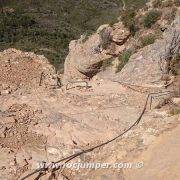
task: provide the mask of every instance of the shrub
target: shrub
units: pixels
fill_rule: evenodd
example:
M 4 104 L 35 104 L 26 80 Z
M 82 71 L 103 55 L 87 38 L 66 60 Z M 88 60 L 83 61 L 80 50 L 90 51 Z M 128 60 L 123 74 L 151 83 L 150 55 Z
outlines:
M 156 22 L 159 18 L 161 14 L 162 13 L 157 10 L 152 10 L 148 12 L 147 12 L 144 17 L 143 20 L 143 26 L 147 28 L 150 28 L 153 24 L 157 23 Z
M 130 30 L 131 34 L 134 35 L 137 30 L 137 27 L 135 21 L 135 16 L 136 14 L 134 10 L 124 10 L 121 15 L 121 19 L 123 23 L 125 26 L 126 27 Z
M 32 17 L 16 13 L 5 13 L 1 14 L 1 23 L 2 23 L 6 26 L 13 28 L 15 28 L 31 26 L 35 24 L 35 20 Z
M 117 67 L 116 73 L 121 71 L 122 69 L 129 60 L 133 52 L 130 48 L 129 50 L 124 51 L 119 57 L 119 61 L 120 61 L 119 65 Z
M 142 38 L 141 41 L 142 47 L 145 47 L 146 46 L 154 43 L 156 38 L 155 37 L 155 36 L 151 34 L 152 35 L 148 35 Z
M 33 27 L 36 23 L 34 19 L 32 17 L 16 13 L 1 13 L 0 16 L 0 42 L 8 43 L 12 43 L 21 39 L 29 33 L 27 33 L 28 27 Z

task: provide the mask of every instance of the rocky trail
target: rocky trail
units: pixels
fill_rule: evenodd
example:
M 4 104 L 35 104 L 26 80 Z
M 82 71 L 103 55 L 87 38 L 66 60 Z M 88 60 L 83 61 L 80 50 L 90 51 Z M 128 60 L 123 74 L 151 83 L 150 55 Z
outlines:
M 154 44 L 147 46 L 136 51 L 121 71 L 115 73 L 112 67 L 102 71 L 102 62 L 122 52 L 130 39 L 130 33 L 120 22 L 110 27 L 106 25 L 99 28 L 97 32 L 87 39 L 81 39 L 70 43 L 70 52 L 66 59 L 64 73 L 62 77 L 56 73 L 53 67 L 44 56 L 36 55 L 32 53 L 24 52 L 14 49 L 10 49 L 0 52 L 0 180 L 25 179 L 41 180 L 52 179 L 70 179 L 74 180 L 87 179 L 107 180 L 112 179 L 116 180 L 125 179 L 178 179 L 179 175 L 178 169 L 179 137 L 179 128 L 180 118 L 179 114 L 180 100 L 179 96 L 180 88 L 179 75 L 168 74 L 168 77 L 164 78 L 169 56 L 179 52 L 180 23 L 176 19 L 172 25 L 167 28 L 161 39 L 156 40 Z M 61 161 L 71 163 L 106 163 L 110 165 L 126 162 L 132 163 L 143 162 L 143 167 L 127 168 L 116 168 L 111 166 L 107 168 L 59 168 L 59 162 Z M 103 49 L 100 43 L 105 35 L 111 36 L 111 41 L 107 49 Z M 104 34 L 98 34 L 105 27 Z M 177 40 L 173 41 L 175 36 Z
M 3 160 L 1 166 L 1 176 L 5 179 L 11 179 L 15 176 L 17 179 L 21 178 L 38 167 L 40 163 L 44 161 L 50 163 L 92 147 L 111 139 L 121 133 L 135 122 L 141 113 L 145 103 L 147 96 L 150 92 L 158 92 L 160 87 L 149 89 L 136 86 L 126 86 L 106 79 L 96 80 L 89 81 L 89 88 L 83 87 L 78 87 L 67 90 L 60 88 L 46 87 L 43 80 L 41 87 L 37 82 L 37 89 L 31 84 L 25 87 L 14 90 L 7 86 L 10 89 L 2 90 L 0 98 L 1 102 L 1 136 L 0 140 L 1 148 L 1 159 Z M 159 109 L 153 109 L 158 103 L 169 97 L 169 93 L 154 100 L 152 104 L 153 110 L 150 110 L 150 106 L 148 102 L 147 109 L 140 123 L 121 138 L 100 148 L 77 157 L 71 162 L 100 162 L 115 163 L 134 158 L 150 144 L 154 141 L 158 135 L 165 131 L 175 127 L 179 122 L 179 115 L 169 115 L 169 109 L 174 106 L 168 103 Z M 87 177 L 91 179 L 112 176 L 116 179 L 122 178 L 125 176 L 120 170 L 101 170 L 93 171 L 89 168 L 81 171 L 65 170 L 64 174 L 70 178 L 75 177 L 75 179 L 83 179 Z M 31 74 L 27 75 L 29 80 L 31 80 Z M 55 82 L 47 80 L 49 84 Z M 17 79 L 19 72 L 16 70 Z M 31 179 L 38 175 L 36 173 Z M 50 175 L 46 174 L 45 179 Z M 165 92 L 168 90 L 160 89 Z

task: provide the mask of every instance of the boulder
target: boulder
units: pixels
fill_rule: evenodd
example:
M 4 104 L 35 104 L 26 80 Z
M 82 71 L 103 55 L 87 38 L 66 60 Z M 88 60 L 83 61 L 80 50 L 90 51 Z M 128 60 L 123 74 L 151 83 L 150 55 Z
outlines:
M 95 34 L 91 36 L 83 43 L 78 41 L 71 41 L 70 45 L 69 46 L 69 53 L 65 61 L 64 68 L 64 72 L 63 83 L 66 84 L 66 83 L 71 81 L 75 81 L 79 79 L 90 78 L 94 76 L 100 69 L 103 61 L 111 57 L 111 56 L 104 53 L 101 48 L 101 42 L 100 38 L 98 34 Z
M 103 61 L 105 61 L 112 57 L 112 56 L 117 55 L 125 49 L 123 45 L 127 40 L 129 38 L 130 34 L 129 30 L 126 29 L 122 23 L 123 22 L 121 22 L 114 24 L 112 28 L 107 24 L 103 25 L 99 27 L 96 33 L 87 38 L 87 40 L 81 36 L 82 37 L 78 40 L 72 40 L 69 46 L 69 53 L 65 61 L 64 68 L 63 84 L 67 84 L 68 82 L 77 81 L 78 79 L 91 78 L 99 72 L 102 66 Z
M 111 32 L 112 40 L 112 41 L 119 45 L 121 45 L 125 43 L 125 42 L 129 37 L 131 33 L 130 32 L 123 24 L 121 21 L 113 25 L 112 30 L 113 28 L 112 34 Z

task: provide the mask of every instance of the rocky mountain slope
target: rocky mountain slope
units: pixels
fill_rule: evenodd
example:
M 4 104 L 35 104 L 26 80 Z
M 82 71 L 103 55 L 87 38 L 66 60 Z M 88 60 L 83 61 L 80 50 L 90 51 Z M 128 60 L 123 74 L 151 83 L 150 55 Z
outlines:
M 3 50 L 9 48 L 16 48 L 25 51 L 31 51 L 40 54 L 44 54 L 53 65 L 58 69 L 62 69 L 63 65 L 64 59 L 68 52 L 68 45 L 71 40 L 79 38 L 81 34 L 90 34 L 96 30 L 101 24 L 108 23 L 114 23 L 119 15 L 120 11 L 122 8 L 122 2 L 118 0 L 113 0 L 109 1 L 105 0 L 98 1 L 94 0 L 51 0 L 53 1 L 45 0 L 4 0 L 0 0 L 0 49 Z M 138 8 L 143 6 L 146 0 L 125 0 L 129 8 L 133 6 Z
M 117 180 L 122 179 L 176 179 L 180 178 L 178 159 L 179 144 L 180 102 L 179 56 L 180 44 L 180 9 L 173 4 L 163 5 L 157 9 L 162 12 L 150 28 L 141 27 L 133 36 L 131 30 L 121 21 L 112 25 L 101 25 L 95 34 L 87 37 L 82 36 L 79 40 L 72 41 L 69 46 L 70 50 L 65 62 L 64 74 L 57 74 L 54 68 L 45 57 L 14 49 L 10 49 L 0 52 L 0 179 L 70 179 L 74 180 L 87 179 L 113 179 Z M 60 167 L 65 163 L 107 163 L 107 168 L 86 168 Z M 138 11 L 135 18 L 137 25 L 140 21 L 143 13 L 147 19 L 155 4 L 149 4 L 146 8 Z M 143 46 L 142 38 L 146 37 L 150 33 L 156 35 L 156 40 Z M 165 23 L 165 13 L 176 10 L 173 19 Z M 133 163 L 133 167 L 129 169 L 121 166 L 122 162 Z M 158 29 L 162 32 L 159 36 L 156 34 Z M 152 172 L 156 166 L 156 173 Z M 114 168 L 115 163 L 120 165 Z M 131 51 L 132 55 L 126 54 Z M 111 63 L 106 65 L 107 61 Z

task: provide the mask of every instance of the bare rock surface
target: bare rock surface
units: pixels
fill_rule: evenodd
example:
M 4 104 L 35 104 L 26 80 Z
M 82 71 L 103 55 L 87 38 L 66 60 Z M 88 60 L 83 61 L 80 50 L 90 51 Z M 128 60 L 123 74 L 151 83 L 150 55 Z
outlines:
M 178 180 L 180 177 L 179 167 L 180 165 L 179 163 L 180 161 L 179 157 L 180 141 L 178 137 L 180 136 L 179 131 L 180 133 L 180 126 L 179 126 L 174 129 L 174 130 L 162 135 L 161 136 L 157 138 L 156 142 L 152 143 L 150 147 L 137 159 L 135 160 L 140 162 L 143 161 L 144 163 L 144 167 L 137 170 L 127 170 L 125 174 L 126 174 L 126 178 L 127 180 L 134 179 L 138 179 L 142 180 L 147 179 L 171 179 Z
M 79 79 L 90 78 L 91 78 L 99 71 L 102 66 L 103 61 L 105 61 L 112 57 L 112 55 L 118 54 L 124 50 L 125 48 L 126 47 L 122 46 L 127 40 L 129 38 L 130 34 L 129 29 L 125 28 L 121 21 L 120 22 L 115 24 L 111 27 L 108 25 L 103 25 L 98 29 L 96 33 L 87 38 L 83 36 L 78 40 L 71 41 L 70 45 L 69 46 L 69 53 L 65 61 L 63 83 L 65 84 L 70 81 L 74 81 Z
M 114 82 L 105 81 L 92 81 L 89 89 L 77 88 L 69 90 L 66 92 L 61 92 L 61 90 L 49 90 L 45 92 L 41 89 L 36 89 L 28 94 L 24 93 L 19 95 L 18 89 L 10 95 L 0 96 L 2 112 L 1 113 L 1 134 L 0 141 L 2 152 L 8 147 L 11 152 L 10 161 L 10 168 L 15 168 L 10 173 L 7 166 L 0 173 L 11 179 L 13 175 L 18 178 L 24 176 L 40 166 L 43 161 L 49 163 L 70 155 L 81 151 L 85 149 L 106 141 L 116 136 L 130 126 L 139 116 L 142 110 L 147 95 L 139 92 L 133 90 Z M 88 159 L 93 162 L 105 162 L 114 163 L 126 158 L 126 155 L 133 151 L 136 154 L 139 148 L 147 147 L 152 141 L 148 140 L 152 135 L 155 139 L 157 135 L 168 128 L 173 128 L 178 122 L 178 116 L 160 115 L 160 112 L 165 109 L 161 109 L 156 111 L 152 111 L 148 110 L 143 118 L 141 125 L 134 130 L 131 131 L 121 139 L 102 148 L 79 157 L 71 162 L 84 162 Z M 68 177 L 72 175 L 77 179 L 84 178 L 96 179 L 104 177 L 108 178 L 113 173 L 111 169 L 107 171 L 91 171 L 91 169 L 84 169 L 80 174 L 75 170 L 67 170 Z M 113 176 L 116 179 L 123 177 L 122 173 L 120 174 L 117 170 Z M 169 108 L 165 108 L 166 113 Z
M 170 28 L 165 32 L 164 37 L 163 39 L 159 40 L 157 40 L 154 44 L 147 46 L 140 50 L 136 53 L 131 56 L 130 59 L 123 69 L 119 73 L 115 74 L 113 78 L 118 80 L 119 81 L 123 81 L 128 83 L 133 84 L 139 85 L 147 87 L 158 86 L 162 86 L 163 84 L 163 80 L 164 70 L 167 62 L 163 62 L 162 59 L 166 56 L 167 50 L 171 43 L 173 39 L 174 35 L 174 33 L 180 33 L 179 27 L 176 28 Z
M 64 83 L 66 83 L 69 81 L 71 81 L 83 78 L 90 77 L 96 73 L 97 73 L 99 69 L 101 66 L 103 59 L 107 59 L 109 56 L 100 53 L 100 39 L 98 34 L 94 34 L 96 35 L 92 35 L 86 42 L 73 41 L 70 43 L 69 50 L 70 51 L 65 61 L 64 70 Z

